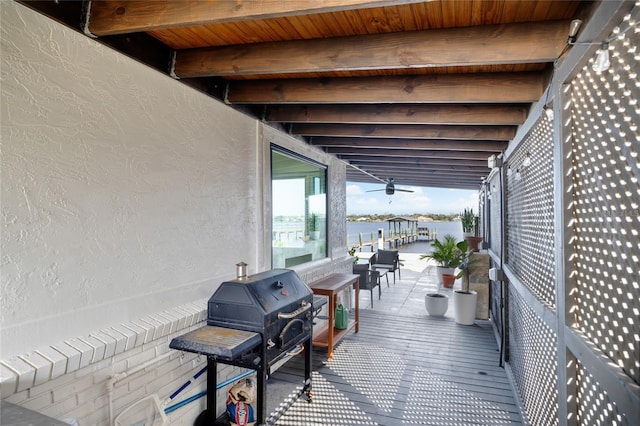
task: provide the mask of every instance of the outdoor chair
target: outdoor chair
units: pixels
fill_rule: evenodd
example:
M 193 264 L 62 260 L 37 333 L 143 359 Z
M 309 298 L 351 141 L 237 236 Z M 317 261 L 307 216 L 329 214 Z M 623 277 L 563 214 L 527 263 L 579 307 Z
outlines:
M 371 308 L 373 308 L 373 290 L 376 286 L 378 287 L 379 299 L 381 298 L 381 290 L 379 272 L 375 270 L 370 269 L 368 264 L 353 264 L 353 273 L 359 275 L 359 286 L 360 290 L 365 289 L 370 290 L 371 294 Z
M 396 269 L 398 272 L 398 277 L 401 279 L 400 265 L 399 254 L 398 250 L 380 250 L 372 257 L 372 269 L 377 270 L 386 270 L 385 275 L 387 282 L 388 286 L 389 284 L 387 275 L 389 272 L 393 272 L 394 284 L 395 286 L 396 276 L 395 278 Z

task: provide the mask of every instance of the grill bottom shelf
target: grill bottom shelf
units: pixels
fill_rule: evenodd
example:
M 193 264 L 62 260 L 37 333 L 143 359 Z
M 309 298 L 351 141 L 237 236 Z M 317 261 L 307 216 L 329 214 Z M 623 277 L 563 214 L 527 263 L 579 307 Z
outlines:
M 328 348 L 329 346 L 328 338 L 329 336 L 329 328 L 328 326 L 314 332 L 312 345 L 315 347 Z M 356 321 L 350 318 L 348 325 L 346 329 L 341 329 L 333 328 L 333 345 L 335 346 L 345 335 L 356 327 Z

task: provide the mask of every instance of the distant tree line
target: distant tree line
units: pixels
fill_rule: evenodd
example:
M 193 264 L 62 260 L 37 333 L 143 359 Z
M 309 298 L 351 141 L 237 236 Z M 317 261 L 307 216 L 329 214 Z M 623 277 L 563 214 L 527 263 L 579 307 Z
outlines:
M 459 214 L 446 214 L 426 213 L 424 214 L 418 213 L 407 215 L 381 214 L 373 214 L 351 215 L 347 215 L 347 221 L 352 222 L 360 221 L 373 222 L 383 222 L 394 217 L 398 216 L 416 220 L 421 217 L 424 218 L 429 218 L 434 221 L 457 221 L 461 218 Z

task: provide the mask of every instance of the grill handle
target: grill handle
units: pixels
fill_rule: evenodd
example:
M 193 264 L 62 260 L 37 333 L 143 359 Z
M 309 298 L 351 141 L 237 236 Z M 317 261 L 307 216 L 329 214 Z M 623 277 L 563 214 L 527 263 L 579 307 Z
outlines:
M 304 350 L 304 346 L 302 345 L 298 345 L 291 351 L 287 352 L 287 357 L 288 355 L 290 357 L 295 356 L 303 352 Z
M 312 305 L 308 302 L 304 300 L 301 304 L 302 306 L 296 310 L 292 312 L 287 314 L 281 312 L 277 314 L 278 319 L 289 319 L 294 318 L 304 312 L 310 309 Z

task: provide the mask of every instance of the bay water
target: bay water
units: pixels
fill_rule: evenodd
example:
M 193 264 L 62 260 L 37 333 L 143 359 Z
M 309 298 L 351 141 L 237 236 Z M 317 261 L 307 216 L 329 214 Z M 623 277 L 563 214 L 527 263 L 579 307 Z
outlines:
M 353 222 L 349 221 L 347 224 L 348 244 L 357 244 L 359 241 L 359 233 L 362 233 L 362 238 L 363 242 L 367 242 L 371 241 L 371 232 L 374 236 L 374 241 L 377 241 L 377 235 L 378 229 L 384 229 L 385 239 L 389 234 L 389 222 Z M 461 221 L 453 222 L 419 222 L 418 226 L 422 228 L 425 227 L 436 232 L 436 238 L 441 239 L 446 235 L 451 234 L 458 240 L 462 240 L 463 235 Z M 402 223 L 403 229 L 407 227 L 407 223 Z M 391 225 L 391 231 L 393 231 L 393 222 Z

